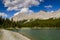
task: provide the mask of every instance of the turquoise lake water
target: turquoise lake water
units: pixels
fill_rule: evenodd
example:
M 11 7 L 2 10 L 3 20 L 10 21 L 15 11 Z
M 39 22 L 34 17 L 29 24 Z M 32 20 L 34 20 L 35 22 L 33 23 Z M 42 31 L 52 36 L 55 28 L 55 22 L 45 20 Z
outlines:
M 42 29 L 38 30 L 34 29 L 20 29 L 16 30 L 13 31 L 15 31 L 22 34 L 26 36 L 32 40 L 60 40 L 60 30 L 58 29 Z

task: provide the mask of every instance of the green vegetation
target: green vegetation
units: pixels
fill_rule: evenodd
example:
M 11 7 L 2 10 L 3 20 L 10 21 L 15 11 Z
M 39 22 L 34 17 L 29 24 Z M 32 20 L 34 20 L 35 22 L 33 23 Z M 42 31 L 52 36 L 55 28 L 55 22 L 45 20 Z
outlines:
M 29 22 L 25 22 L 28 20 L 19 21 L 17 22 L 11 21 L 7 18 L 5 19 L 1 17 L 0 18 L 0 28 L 15 28 L 28 27 L 32 27 L 30 28 L 37 27 L 60 27 L 60 18 L 55 19 L 51 18 L 46 20 L 34 19 L 36 20 L 31 19 Z
M 16 25 L 16 23 L 12 21 L 11 21 L 7 18 L 5 19 L 1 17 L 0 18 L 0 28 L 12 28 L 13 26 L 13 29 Z
M 29 22 L 22 24 L 21 25 L 21 26 L 26 27 L 60 27 L 60 18 L 56 19 L 50 18 L 51 19 L 43 20 L 37 19 L 29 21 Z

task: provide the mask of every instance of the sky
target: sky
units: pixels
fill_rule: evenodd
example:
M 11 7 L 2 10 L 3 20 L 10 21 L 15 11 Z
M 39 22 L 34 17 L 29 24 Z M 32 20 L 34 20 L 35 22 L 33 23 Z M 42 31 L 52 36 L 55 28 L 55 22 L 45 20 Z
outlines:
M 18 14 L 19 13 L 34 13 L 38 12 L 42 10 L 44 10 L 48 12 L 53 12 L 60 9 L 60 0 L 0 0 L 0 16 L 2 16 L 6 18 L 6 17 L 9 18 L 10 18 Z

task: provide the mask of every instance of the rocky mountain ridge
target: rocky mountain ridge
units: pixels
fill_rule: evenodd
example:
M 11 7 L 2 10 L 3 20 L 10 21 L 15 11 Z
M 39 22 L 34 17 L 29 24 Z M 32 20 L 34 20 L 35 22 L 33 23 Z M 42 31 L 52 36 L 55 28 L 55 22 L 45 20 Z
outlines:
M 18 13 L 17 15 L 13 16 L 13 21 L 17 21 L 24 20 L 37 19 L 43 19 L 56 18 L 60 18 L 60 9 L 58 10 L 53 12 L 49 12 L 41 11 L 37 13 L 33 13 L 29 14 L 25 13 Z

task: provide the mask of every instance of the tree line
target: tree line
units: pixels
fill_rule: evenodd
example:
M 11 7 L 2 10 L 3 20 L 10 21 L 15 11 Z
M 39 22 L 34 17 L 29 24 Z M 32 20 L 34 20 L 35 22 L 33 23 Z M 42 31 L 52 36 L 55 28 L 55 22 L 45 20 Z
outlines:
M 31 20 L 27 22 L 27 20 L 24 20 L 15 22 L 11 20 L 7 19 L 9 18 L 3 19 L 5 18 L 0 17 L 0 28 L 15 28 L 28 27 L 32 27 L 30 28 L 37 27 L 60 27 L 60 18 L 52 19 L 54 18 L 46 19 L 47 20 L 39 19 L 31 19 Z

